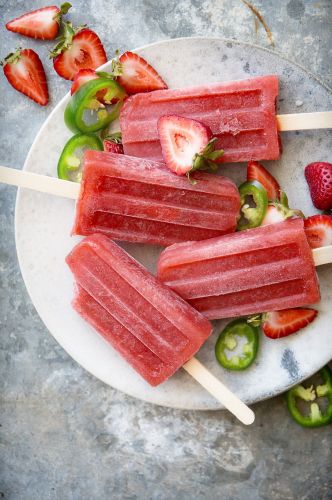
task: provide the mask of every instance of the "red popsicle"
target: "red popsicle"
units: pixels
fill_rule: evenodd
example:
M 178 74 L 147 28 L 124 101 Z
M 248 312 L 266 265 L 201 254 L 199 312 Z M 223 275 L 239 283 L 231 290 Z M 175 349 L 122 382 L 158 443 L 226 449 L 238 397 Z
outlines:
M 240 205 L 240 197 L 236 186 L 230 179 L 206 173 L 194 173 L 193 178 L 198 181 L 194 186 L 184 177 L 180 177 L 168 170 L 163 163 L 140 159 L 117 154 L 93 151 L 86 151 L 85 156 L 83 178 L 76 210 L 76 216 L 73 234 L 87 235 L 99 232 L 106 234 L 116 240 L 165 245 L 188 240 L 200 240 L 235 231 Z
M 319 286 L 312 254 L 304 230 L 302 219 L 293 219 L 204 241 L 177 244 L 165 249 L 160 256 L 158 267 L 158 277 L 198 310 L 211 319 L 240 316 L 313 304 L 320 300 Z
M 155 160 L 163 160 L 158 136 L 157 123 L 159 117 L 165 115 L 177 115 L 195 119 L 210 127 L 214 135 L 219 138 L 216 145 L 216 149 L 224 149 L 225 153 L 220 159 L 221 162 L 236 162 L 254 160 L 274 160 L 280 156 L 275 105 L 278 92 L 278 76 L 270 75 L 231 82 L 225 82 L 181 89 L 169 89 L 133 95 L 126 100 L 121 110 L 120 119 L 123 143 L 125 154 Z
M 167 287 L 161 283 L 142 266 L 117 245 L 105 236 L 99 233 L 86 238 L 74 248 L 65 260 L 73 273 L 78 286 L 73 306 L 81 316 L 91 324 L 128 362 L 140 375 L 152 385 L 158 385 L 169 377 L 196 353 L 212 331 L 212 327 L 208 320 L 185 302 Z

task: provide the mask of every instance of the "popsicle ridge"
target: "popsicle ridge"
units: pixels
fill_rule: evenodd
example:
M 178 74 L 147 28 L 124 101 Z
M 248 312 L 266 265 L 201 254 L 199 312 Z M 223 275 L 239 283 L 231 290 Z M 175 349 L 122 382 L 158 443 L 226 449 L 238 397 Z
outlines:
M 141 352 L 149 351 L 153 374 L 147 375 L 136 363 L 134 367 L 153 385 L 160 383 L 159 370 L 166 370 L 164 380 L 195 354 L 212 331 L 212 327 L 205 317 L 191 307 L 173 292 L 162 284 L 129 255 L 104 235 L 96 234 L 87 238 L 77 245 L 68 256 L 66 260 L 79 286 L 73 307 L 106 338 L 121 352 L 125 348 L 122 344 L 124 338 L 138 346 Z M 84 306 L 86 294 L 89 296 L 86 309 Z M 114 334 L 105 324 L 115 328 Z
M 187 179 L 176 175 L 169 171 L 163 163 L 104 152 L 88 151 L 85 156 L 84 171 L 80 194 L 77 205 L 76 218 L 73 230 L 74 234 L 88 235 L 97 232 L 101 232 L 119 240 L 166 245 L 185 240 L 204 239 L 235 231 L 240 205 L 240 198 L 236 186 L 230 179 L 205 173 L 197 173 L 194 177 L 198 182 L 194 187 Z
M 211 319 L 244 315 L 312 304 L 318 302 L 320 298 L 318 281 L 311 251 L 304 232 L 302 219 L 294 219 L 237 233 L 205 241 L 178 244 L 173 245 L 162 252 L 158 264 L 158 277 L 192 305 Z
M 131 96 L 125 102 L 120 113 L 120 122 L 125 153 L 129 155 L 157 160 L 161 160 L 162 156 L 157 129 L 157 122 L 160 116 L 173 114 L 198 120 L 210 127 L 213 133 L 218 138 L 216 149 L 222 148 L 225 152 L 219 162 L 234 162 L 251 160 L 278 159 L 280 152 L 275 111 L 275 105 L 278 92 L 278 78 L 275 74 L 266 76 L 231 82 L 224 82 L 181 89 L 170 89 Z
M 76 293 L 72 303 L 73 307 L 83 318 L 117 350 L 124 359 L 153 386 L 158 385 L 173 374 L 175 370 L 172 364 L 164 362 L 149 349 L 126 328 L 111 315 L 78 284 Z

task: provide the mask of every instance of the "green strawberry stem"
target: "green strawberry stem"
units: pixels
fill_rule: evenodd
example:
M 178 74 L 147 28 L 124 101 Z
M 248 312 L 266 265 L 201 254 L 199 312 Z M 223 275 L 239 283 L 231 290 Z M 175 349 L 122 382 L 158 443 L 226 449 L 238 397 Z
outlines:
M 208 170 L 217 171 L 218 167 L 216 160 L 224 154 L 224 150 L 215 150 L 215 144 L 218 138 L 212 138 L 201 152 L 194 155 L 192 164 L 192 168 L 186 174 L 189 180 L 194 184 L 196 184 L 196 181 L 192 181 L 190 178 L 191 173 L 197 170 Z
M 103 138 L 106 140 L 108 140 L 116 144 L 122 144 L 122 136 L 121 132 L 114 132 L 116 133 L 108 134 Z
M 265 313 L 261 313 L 263 314 L 254 314 L 250 316 L 248 316 L 246 320 L 248 324 L 250 324 L 255 327 L 259 327 L 262 323 L 263 322 L 265 317 Z
M 83 25 L 74 28 L 70 21 L 62 23 L 62 33 L 58 38 L 58 42 L 54 48 L 50 53 L 50 58 L 54 58 L 61 54 L 61 53 L 69 48 L 72 44 L 74 36 L 80 31 L 87 27 Z
M 305 218 L 305 217 L 302 211 L 297 209 L 290 209 L 288 206 L 288 200 L 286 196 L 286 204 L 285 201 L 280 203 L 278 202 L 273 202 L 269 204 L 272 205 L 276 208 L 278 212 L 280 212 L 284 220 L 294 217 L 298 217 Z

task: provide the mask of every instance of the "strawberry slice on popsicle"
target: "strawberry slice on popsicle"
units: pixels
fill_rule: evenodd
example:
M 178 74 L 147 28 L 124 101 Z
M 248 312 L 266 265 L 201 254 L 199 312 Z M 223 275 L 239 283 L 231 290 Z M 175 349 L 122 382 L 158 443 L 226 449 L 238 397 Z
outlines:
M 280 152 L 275 104 L 278 93 L 278 78 L 275 74 L 238 81 L 204 84 L 194 87 L 175 89 L 166 89 L 136 94 L 127 98 L 120 112 L 120 122 L 125 154 L 155 160 L 162 160 L 162 153 L 157 125 L 159 117 L 167 115 L 175 115 L 200 121 L 210 128 L 214 136 L 218 139 L 216 147 L 225 151 L 218 161 L 224 163 L 257 160 L 270 160 L 279 158 Z
M 196 170 L 217 169 L 216 160 L 223 154 L 223 150 L 214 150 L 215 140 L 210 129 L 199 121 L 174 115 L 166 115 L 158 119 L 158 131 L 164 160 L 169 169 L 179 175 L 189 175 Z

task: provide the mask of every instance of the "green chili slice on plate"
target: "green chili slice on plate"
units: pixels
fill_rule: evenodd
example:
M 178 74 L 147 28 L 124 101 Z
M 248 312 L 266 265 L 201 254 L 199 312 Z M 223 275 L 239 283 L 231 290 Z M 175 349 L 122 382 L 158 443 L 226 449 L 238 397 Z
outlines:
M 61 179 L 77 182 L 81 182 L 82 172 L 82 164 L 84 152 L 87 150 L 96 150 L 103 151 L 103 146 L 102 142 L 98 136 L 91 134 L 78 134 L 69 139 L 64 148 L 59 159 L 57 168 L 58 176 Z
M 124 89 L 112 79 L 104 77 L 89 81 L 83 85 L 79 90 L 72 95 L 69 102 L 66 107 L 64 117 L 67 127 L 74 132 L 78 132 L 89 133 L 98 131 L 107 127 L 112 121 L 118 117 L 123 101 L 126 96 Z M 102 100 L 98 98 L 102 92 L 103 96 Z
M 215 347 L 215 354 L 218 362 L 225 368 L 231 370 L 243 370 L 247 368 L 252 364 L 256 357 L 259 343 L 259 328 L 247 323 L 246 319 L 237 319 L 228 324 L 220 334 Z
M 248 181 L 239 186 L 239 190 L 241 203 L 240 216 L 237 229 L 240 230 L 248 229 L 260 226 L 266 213 L 268 205 L 268 196 L 266 191 L 262 184 L 257 181 Z
M 286 394 L 286 399 L 289 411 L 293 419 L 302 426 L 307 427 L 318 427 L 332 423 L 332 375 L 331 371 L 328 367 L 324 367 L 314 377 L 314 381 L 310 384 L 310 378 L 306 385 L 302 384 L 297 385 L 289 390 Z M 319 382 L 315 381 L 318 376 Z

